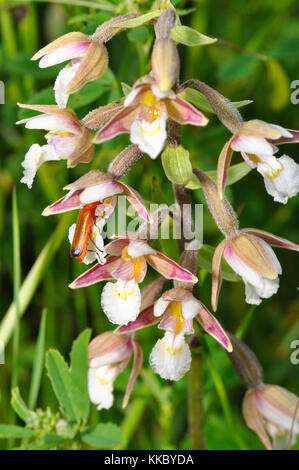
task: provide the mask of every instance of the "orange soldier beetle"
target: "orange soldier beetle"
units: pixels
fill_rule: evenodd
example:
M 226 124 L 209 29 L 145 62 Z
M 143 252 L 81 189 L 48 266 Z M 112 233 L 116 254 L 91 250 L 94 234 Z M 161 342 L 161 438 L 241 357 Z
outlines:
M 86 254 L 91 232 L 93 223 L 94 224 L 96 207 L 101 203 L 99 201 L 90 204 L 86 204 L 82 209 L 80 209 L 76 224 L 75 231 L 71 247 L 71 256 L 76 258 L 81 263 L 84 259 Z

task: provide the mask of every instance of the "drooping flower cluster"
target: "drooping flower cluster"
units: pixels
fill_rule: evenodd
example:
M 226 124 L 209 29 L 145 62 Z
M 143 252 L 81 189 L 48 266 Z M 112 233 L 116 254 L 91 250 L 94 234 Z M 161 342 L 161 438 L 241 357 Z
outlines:
M 187 337 L 194 334 L 194 320 L 229 353 L 233 349 L 230 337 L 207 308 L 193 293 L 193 287 L 197 282 L 197 253 L 192 270 L 182 255 L 180 264 L 154 248 L 149 234 L 153 219 L 142 196 L 132 187 L 123 182 L 121 178 L 144 152 L 154 159 L 161 153 L 167 140 L 176 148 L 179 138 L 172 135 L 169 128 L 182 125 L 206 126 L 209 120 L 191 104 L 180 96 L 179 77 L 180 63 L 177 48 L 170 36 L 176 20 L 174 9 L 166 9 L 156 21 L 156 39 L 153 47 L 150 72 L 137 81 L 122 100 L 107 104 L 91 111 L 80 121 L 73 110 L 67 107 L 69 95 L 77 91 L 87 83 L 101 77 L 108 66 L 108 54 L 105 43 L 126 26 L 125 22 L 137 15 L 123 15 L 100 25 L 92 36 L 77 32 L 66 34 L 42 49 L 32 59 L 40 59 L 39 67 L 48 67 L 70 60 L 69 64 L 60 71 L 54 85 L 56 105 L 33 105 L 19 104 L 19 106 L 42 114 L 19 121 L 29 129 L 42 129 L 47 131 L 45 145 L 32 144 L 23 161 L 24 175 L 21 181 L 31 189 L 36 172 L 43 162 L 54 160 L 67 160 L 67 167 L 75 167 L 79 162 L 89 163 L 94 154 L 94 146 L 123 133 L 128 133 L 132 144 L 115 157 L 106 172 L 99 169 L 91 170 L 64 188 L 68 193 L 44 209 L 43 216 L 78 210 L 77 222 L 68 229 L 72 256 L 85 264 L 96 263 L 71 283 L 70 288 L 79 288 L 106 281 L 101 294 L 101 308 L 112 324 L 118 325 L 115 331 L 108 331 L 97 335 L 89 345 L 89 362 L 88 385 L 90 399 L 100 409 L 109 409 L 113 402 L 113 383 L 134 356 L 133 365 L 123 404 L 126 405 L 141 368 L 143 360 L 142 348 L 134 336 L 138 330 L 159 323 L 158 328 L 165 333 L 153 346 L 149 359 L 152 369 L 164 379 L 179 380 L 190 368 L 192 357 Z M 218 161 L 218 180 L 216 185 L 201 170 L 194 170 L 203 189 L 209 209 L 225 238 L 214 251 L 212 273 L 212 307 L 216 311 L 221 283 L 221 262 L 222 256 L 245 283 L 246 302 L 257 305 L 277 292 L 279 286 L 280 264 L 270 244 L 298 251 L 299 245 L 258 229 L 239 229 L 236 216 L 224 193 L 232 152 L 239 151 L 246 162 L 263 176 L 267 192 L 273 196 L 275 201 L 284 203 L 299 192 L 299 166 L 286 155 L 276 158 L 277 144 L 298 142 L 299 132 L 257 120 L 245 122 L 230 102 L 204 83 L 195 80 L 222 122 L 232 131 L 233 135 L 223 148 Z M 292 397 L 276 387 L 264 386 L 249 390 L 244 400 L 243 412 L 248 426 L 255 430 L 269 449 L 269 443 L 264 432 L 276 437 L 286 429 L 290 431 L 290 414 L 286 417 L 284 404 L 278 414 L 273 411 L 275 401 L 294 402 Z M 104 242 L 103 229 L 116 207 L 122 194 L 134 208 L 146 228 L 114 234 L 109 244 Z M 141 290 L 140 285 L 146 278 L 148 265 L 163 276 Z M 166 280 L 174 281 L 174 286 L 161 294 Z M 299 432 L 297 420 L 293 427 L 293 441 Z

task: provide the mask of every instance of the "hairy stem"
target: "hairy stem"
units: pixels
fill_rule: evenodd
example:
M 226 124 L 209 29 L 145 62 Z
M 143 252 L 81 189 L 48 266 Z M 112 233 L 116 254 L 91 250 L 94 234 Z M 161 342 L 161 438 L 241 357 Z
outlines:
M 194 335 L 189 343 L 192 354 L 192 361 L 188 379 L 188 416 L 189 432 L 192 450 L 203 450 L 205 447 L 204 424 L 203 397 L 203 371 L 202 348 L 197 337 Z
M 192 356 L 191 366 L 188 378 L 188 416 L 189 432 L 191 443 L 192 450 L 203 450 L 205 445 L 204 440 L 204 423 L 203 400 L 203 362 L 202 349 L 197 335 L 192 335 L 189 340 L 189 344 Z M 191 198 L 190 190 L 181 185 L 174 184 L 173 187 L 176 203 L 180 206 L 181 222 L 181 231 L 182 237 L 179 244 L 181 254 L 180 261 L 181 266 L 186 268 L 193 272 L 193 274 L 197 275 L 197 251 L 188 250 L 184 250 L 185 243 L 189 241 L 184 239 L 183 220 L 183 213 L 182 209 L 184 204 L 191 204 Z M 175 147 L 179 145 L 181 141 L 180 136 L 180 125 L 169 119 L 168 130 L 168 141 L 170 146 Z M 182 285 L 176 281 L 174 286 L 190 289 L 190 286 Z M 193 230 L 193 219 L 192 217 L 191 225 Z

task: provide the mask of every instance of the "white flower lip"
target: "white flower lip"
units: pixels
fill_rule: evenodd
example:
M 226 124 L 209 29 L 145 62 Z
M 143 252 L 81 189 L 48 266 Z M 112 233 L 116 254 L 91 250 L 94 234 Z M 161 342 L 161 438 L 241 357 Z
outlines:
M 167 116 L 165 111 L 160 117 L 156 119 L 152 122 L 142 119 L 136 118 L 131 127 L 130 132 L 130 138 L 131 142 L 137 145 L 140 149 L 142 151 L 146 153 L 153 159 L 157 157 L 162 150 L 167 137 L 166 126 L 166 120 Z
M 176 335 L 167 331 L 163 338 L 158 340 L 151 353 L 149 361 L 152 368 L 155 372 L 165 379 L 176 381 L 183 377 L 190 367 L 191 361 L 191 355 L 189 347 L 185 342 L 183 334 Z
M 21 182 L 27 185 L 31 190 L 36 173 L 39 168 L 45 161 L 56 160 L 60 159 L 53 146 L 49 145 L 40 146 L 37 144 L 33 144 L 29 149 L 25 156 L 25 158 L 22 163 L 23 169 L 24 167 L 23 176 Z
M 139 287 L 135 280 L 127 281 L 118 279 L 116 283 L 110 282 L 106 283 L 102 293 L 101 302 L 103 310 L 106 315 L 111 322 L 112 323 L 120 325 L 126 325 L 130 322 L 136 320 L 137 317 L 140 311 L 141 301 L 141 295 Z

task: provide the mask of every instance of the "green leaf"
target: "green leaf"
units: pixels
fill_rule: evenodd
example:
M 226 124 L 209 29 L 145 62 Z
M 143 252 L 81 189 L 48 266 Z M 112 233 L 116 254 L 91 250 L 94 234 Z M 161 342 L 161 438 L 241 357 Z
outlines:
M 123 21 L 112 26 L 115 26 L 113 27 L 131 28 L 135 28 L 140 26 L 150 21 L 151 20 L 160 16 L 162 12 L 161 10 L 155 10 L 153 11 L 148 13 L 129 20 Z
M 149 33 L 147 27 L 143 26 L 140 26 L 140 27 L 132 29 L 129 30 L 127 34 L 128 39 L 132 42 L 139 42 L 144 41 L 149 38 Z
M 36 405 L 41 379 L 44 362 L 45 346 L 46 320 L 47 312 L 45 308 L 42 313 L 37 341 L 35 351 L 31 381 L 30 386 L 28 404 L 30 409 L 34 409 Z
M 106 423 L 102 424 L 99 424 L 93 427 L 87 427 L 82 430 L 80 434 L 82 441 L 89 445 L 96 447 L 103 448 L 111 448 L 122 443 L 123 437 L 120 428 L 114 424 L 110 423 Z
M 172 182 L 177 184 L 186 185 L 193 177 L 192 167 L 189 156 L 189 152 L 180 145 L 175 148 L 168 146 L 166 148 L 162 154 L 162 164 L 166 175 L 168 179 Z
M 269 103 L 272 109 L 276 111 L 284 107 L 289 101 L 290 89 L 290 85 L 288 77 L 286 73 L 278 61 L 273 59 L 266 62 L 267 70 L 268 80 L 271 86 L 269 97 Z
M 13 387 L 12 392 L 11 404 L 13 408 L 16 413 L 24 422 L 28 422 L 32 416 L 33 415 L 33 411 L 29 410 L 29 409 L 22 398 L 18 387 Z
M 216 42 L 218 38 L 212 38 L 205 35 L 188 26 L 177 25 L 172 29 L 171 33 L 171 37 L 173 41 L 177 42 L 190 47 L 208 45 Z
M 25 438 L 32 437 L 36 435 L 36 432 L 33 430 L 25 428 L 20 426 L 14 425 L 9 425 L 1 424 L 0 427 L 0 439 L 4 439 L 11 438 L 13 439 L 18 438 Z
M 98 81 L 94 81 L 88 83 L 78 91 L 70 96 L 68 101 L 67 106 L 75 110 L 81 107 L 89 104 L 95 101 L 101 97 L 106 91 L 104 87 L 100 85 Z
M 70 421 L 78 423 L 80 422 L 80 414 L 78 409 L 76 406 L 73 394 L 73 389 L 71 376 L 67 364 L 61 354 L 56 350 L 49 350 L 46 356 L 46 365 L 48 373 L 53 389 L 64 414 Z
M 246 162 L 242 162 L 231 166 L 229 169 L 227 184 L 227 186 L 231 185 L 235 183 L 247 175 L 252 169 Z M 199 189 L 201 186 L 197 177 L 194 175 L 193 179 L 186 185 L 188 188 L 193 190 L 195 189 Z M 206 173 L 215 183 L 217 180 L 217 173 L 216 169 L 211 171 L 207 171 Z
M 88 371 L 88 345 L 91 334 L 91 329 L 85 329 L 73 343 L 70 356 L 71 360 L 71 376 L 73 388 L 73 395 L 77 408 L 78 408 L 83 419 L 87 419 L 89 414 L 89 409 L 90 403 L 88 393 L 87 381 Z
M 15 75 L 24 77 L 26 75 L 40 79 L 51 79 L 55 78 L 62 66 L 57 66 L 46 68 L 39 68 L 38 61 L 31 61 L 32 54 L 29 54 L 25 52 L 22 52 L 10 57 L 3 57 L 0 61 L 1 74 Z
M 205 96 L 199 91 L 192 88 L 186 88 L 183 92 L 179 94 L 180 97 L 191 103 L 201 110 L 201 111 L 206 112 L 215 113 L 209 102 Z M 245 100 L 241 101 L 231 103 L 237 108 L 240 108 L 245 106 L 253 102 L 252 100 Z
M 199 268 L 202 268 L 206 270 L 210 273 L 212 273 L 212 261 L 215 249 L 215 248 L 205 244 L 198 250 L 198 260 Z M 224 259 L 222 259 L 221 266 L 222 278 L 227 281 L 234 282 L 240 281 L 241 279 L 229 266 Z
M 243 55 L 238 55 L 229 60 L 226 60 L 221 66 L 218 71 L 218 77 L 220 81 L 233 81 L 241 79 L 248 79 L 249 75 L 253 72 L 257 65 L 259 65 L 261 61 L 257 58 L 250 55 L 245 54 Z

